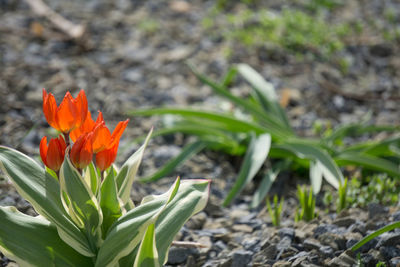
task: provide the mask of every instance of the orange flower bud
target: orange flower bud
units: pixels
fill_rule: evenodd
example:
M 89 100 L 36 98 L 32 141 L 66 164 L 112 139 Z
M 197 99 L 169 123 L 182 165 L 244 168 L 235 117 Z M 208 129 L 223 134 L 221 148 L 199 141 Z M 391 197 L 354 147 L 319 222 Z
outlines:
M 101 170 L 99 171 L 103 171 L 110 167 L 111 165 L 115 160 L 117 155 L 118 147 L 119 143 L 116 143 L 114 146 L 109 149 L 103 150 L 97 153 L 96 156 L 96 166 Z
M 87 117 L 88 107 L 87 99 L 85 94 L 83 90 L 81 90 L 75 100 L 68 91 L 58 108 L 54 96 L 50 93 L 49 95 L 43 88 L 43 111 L 46 118 L 50 126 L 63 133 L 68 133 L 72 130 L 81 126 L 84 122 Z
M 49 168 L 56 172 L 59 171 L 64 159 L 66 144 L 62 136 L 57 137 L 59 138 L 54 138 L 50 140 L 49 145 L 47 145 L 47 138 L 48 137 L 44 136 L 41 141 L 40 144 L 40 155 L 44 164 Z
M 73 145 L 70 152 L 70 158 L 75 167 L 79 169 L 82 169 L 89 165 L 91 161 L 93 156 L 92 145 L 92 141 L 93 133 L 87 133 L 80 136 Z

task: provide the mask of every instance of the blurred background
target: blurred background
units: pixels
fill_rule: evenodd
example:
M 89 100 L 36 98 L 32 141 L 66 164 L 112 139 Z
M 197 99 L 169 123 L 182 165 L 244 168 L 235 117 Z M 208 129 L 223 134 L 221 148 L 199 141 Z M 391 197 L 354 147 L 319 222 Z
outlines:
M 80 88 L 86 91 L 92 112 L 101 109 L 108 120 L 114 124 L 124 117 L 125 112 L 136 108 L 169 105 L 191 105 L 196 102 L 208 106 L 218 102 L 208 89 L 192 75 L 185 64 L 188 60 L 197 68 L 217 79 L 221 78 L 231 64 L 243 62 L 249 64 L 275 85 L 281 98 L 281 104 L 287 108 L 294 127 L 305 134 L 316 121 L 334 123 L 357 121 L 370 110 L 376 123 L 399 123 L 398 101 L 400 97 L 400 1 L 390 0 L 341 1 L 337 0 L 259 1 L 255 0 L 229 1 L 185 1 L 181 0 L 161 1 L 102 0 L 74 1 L 0 0 L 0 144 L 14 147 L 30 154 L 36 154 L 39 141 L 47 126 L 41 111 L 41 93 L 44 88 L 56 95 L 58 102 L 68 89 L 75 94 Z M 153 123 L 139 118 L 131 122 L 126 138 L 131 138 L 147 130 Z M 239 95 L 248 93 L 248 87 L 239 85 L 235 92 Z M 74 37 L 73 26 L 83 30 Z M 54 18 L 54 13 L 62 17 L 61 22 Z M 41 3 L 46 5 L 47 9 L 41 11 Z

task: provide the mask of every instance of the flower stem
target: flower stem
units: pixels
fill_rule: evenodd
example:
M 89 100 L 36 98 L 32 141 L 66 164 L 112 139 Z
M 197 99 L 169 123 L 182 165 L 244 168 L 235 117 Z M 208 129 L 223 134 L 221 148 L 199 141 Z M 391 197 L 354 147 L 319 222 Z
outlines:
M 70 144 L 69 133 L 63 133 L 63 134 L 67 148 Z

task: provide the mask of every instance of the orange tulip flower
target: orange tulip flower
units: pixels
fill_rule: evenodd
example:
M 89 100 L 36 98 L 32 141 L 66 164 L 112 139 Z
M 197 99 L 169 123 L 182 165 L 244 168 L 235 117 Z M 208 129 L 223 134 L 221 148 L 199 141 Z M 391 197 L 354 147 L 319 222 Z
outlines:
M 49 168 L 56 172 L 58 172 L 63 162 L 65 153 L 66 145 L 66 144 L 62 136 L 57 137 L 59 138 L 54 138 L 50 140 L 49 145 L 47 145 L 47 138 L 48 137 L 44 136 L 41 141 L 40 144 L 40 155 L 44 164 Z
M 113 162 L 115 161 L 117 154 L 119 142 L 116 142 L 114 146 L 109 149 L 103 150 L 97 153 L 96 156 L 96 165 L 100 170 L 101 172 L 105 170 L 110 167 Z
M 87 116 L 88 109 L 88 105 L 86 96 L 83 90 L 81 90 L 75 100 L 68 91 L 61 103 L 57 108 L 57 106 L 55 98 L 52 93 L 48 94 L 44 88 L 43 90 L 43 111 L 47 121 L 52 127 L 61 132 L 65 134 L 76 128 L 80 127 L 84 122 Z
M 90 133 L 86 133 L 80 136 L 72 146 L 70 153 L 70 158 L 75 167 L 79 169 L 82 169 L 89 165 L 92 160 L 93 155 L 92 146 L 92 142 L 93 134 L 91 131 Z
M 89 110 L 87 113 L 87 116 L 83 124 L 79 127 L 71 131 L 69 135 L 72 141 L 74 142 L 83 134 L 91 132 L 94 128 L 96 124 L 99 120 L 104 121 L 102 116 L 101 111 L 95 123 L 91 117 L 91 114 Z
M 123 132 L 127 126 L 129 119 L 128 120 L 122 121 L 118 123 L 114 130 L 112 134 L 109 130 L 105 125 L 104 120 L 100 122 L 98 122 L 93 130 L 93 152 L 96 153 L 100 152 L 104 150 L 108 150 L 112 148 L 117 144 L 118 144 Z M 99 117 L 101 114 L 100 112 Z

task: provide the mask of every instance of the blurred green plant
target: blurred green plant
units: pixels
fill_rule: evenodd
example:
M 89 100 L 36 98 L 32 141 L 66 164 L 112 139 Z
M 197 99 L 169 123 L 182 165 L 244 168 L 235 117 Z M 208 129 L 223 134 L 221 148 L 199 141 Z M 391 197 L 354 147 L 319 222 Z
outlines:
M 273 200 L 274 206 L 272 207 L 268 198 L 266 200 L 266 205 L 270 216 L 272 221 L 272 223 L 275 227 L 279 227 L 280 225 L 280 221 L 282 209 L 284 201 L 284 197 L 283 199 L 282 197 L 278 204 L 278 196 L 276 195 L 275 194 Z
M 338 213 L 347 208 L 348 204 L 347 199 L 348 198 L 347 196 L 348 190 L 347 192 L 348 186 L 348 178 L 344 179 L 344 182 L 339 184 L 338 193 L 338 197 L 336 206 L 337 212 Z
M 308 222 L 314 219 L 317 215 L 315 212 L 315 208 L 316 200 L 311 187 L 309 190 L 305 187 L 301 188 L 299 185 L 298 188 L 297 194 L 300 206 L 300 210 L 298 207 L 296 212 L 295 221 L 297 222 L 301 220 Z
M 347 191 L 347 201 L 349 206 L 358 207 L 363 207 L 372 202 L 379 203 L 383 205 L 393 205 L 398 203 L 399 199 L 400 189 L 400 185 L 399 181 L 394 179 L 384 174 L 377 175 L 367 176 L 362 180 L 355 178 L 351 179 Z
M 223 204 L 228 205 L 256 175 L 262 168 L 267 157 L 275 159 L 273 168 L 264 172 L 260 184 L 255 192 L 251 206 L 255 207 L 259 205 L 267 194 L 272 184 L 281 171 L 291 168 L 295 170 L 308 169 L 313 192 L 316 194 L 320 191 L 323 178 L 336 189 L 343 180 L 343 175 L 339 167 L 351 165 L 376 172 L 383 172 L 395 177 L 400 177 L 398 165 L 400 161 L 400 136 L 394 136 L 378 141 L 359 141 L 355 138 L 349 145 L 348 138 L 366 136 L 384 131 L 388 133 L 398 131 L 399 126 L 377 126 L 368 124 L 368 118 L 358 123 L 342 125 L 323 133 L 319 138 L 306 138 L 296 135 L 289 122 L 284 109 L 279 104 L 278 97 L 272 84 L 264 80 L 262 76 L 246 64 L 238 64 L 229 70 L 221 82 L 216 82 L 201 74 L 192 67 L 193 73 L 205 84 L 211 87 L 216 94 L 226 99 L 232 104 L 232 108 L 226 112 L 186 108 L 172 108 L 166 107 L 151 109 L 137 110 L 127 113 L 132 116 L 170 115 L 166 127 L 155 132 L 155 136 L 179 133 L 197 136 L 197 140 L 191 142 L 185 146 L 180 154 L 151 176 L 142 178 L 143 182 L 155 181 L 167 175 L 186 160 L 206 148 L 212 150 L 221 151 L 231 155 L 244 156 L 238 176 L 231 190 L 228 194 Z M 231 93 L 227 87 L 233 82 L 238 73 L 253 87 L 249 99 L 240 98 Z
M 248 3 L 243 3 L 241 7 L 231 11 L 233 3 L 228 4 L 227 1 L 218 1 L 208 14 L 203 20 L 203 26 L 208 30 L 216 29 L 216 34 L 221 35 L 227 40 L 241 43 L 248 47 L 269 47 L 281 48 L 300 57 L 309 54 L 326 60 L 331 57 L 333 53 L 343 50 L 345 38 L 359 33 L 359 29 L 354 22 L 348 23 L 338 23 L 334 24 L 327 22 L 325 10 L 332 10 L 343 4 L 337 1 L 326 0 L 322 1 L 313 0 L 305 2 L 302 9 L 295 6 L 288 8 L 283 8 L 279 12 L 257 5 L 257 8 L 251 7 L 252 5 Z

